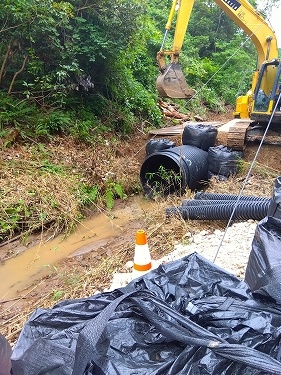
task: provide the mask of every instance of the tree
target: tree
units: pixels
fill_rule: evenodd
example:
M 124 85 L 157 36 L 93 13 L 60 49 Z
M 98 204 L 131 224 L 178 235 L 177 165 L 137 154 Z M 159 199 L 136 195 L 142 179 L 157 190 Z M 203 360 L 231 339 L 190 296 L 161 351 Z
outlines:
M 150 92 L 148 87 L 142 86 L 151 84 L 151 74 L 145 79 L 144 71 L 148 72 L 147 65 L 151 60 L 145 58 L 145 63 L 141 64 L 141 58 L 145 56 L 145 48 L 147 42 L 146 11 L 146 2 L 138 0 L 116 0 L 113 4 L 110 0 L 88 1 L 75 0 L 55 2 L 50 0 L 11 0 L 0 5 L 0 18 L 4 26 L 0 32 L 0 49 L 3 57 L 0 72 L 0 87 L 2 92 L 19 99 L 27 98 L 41 108 L 51 109 L 69 107 L 73 109 L 75 105 L 81 108 L 80 104 L 93 102 L 92 109 L 101 115 L 101 110 L 97 107 L 102 103 L 106 108 L 112 107 L 112 100 L 117 111 L 123 110 L 128 114 L 151 117 L 158 123 L 161 115 L 156 102 L 156 93 Z M 125 81 L 130 81 L 133 87 L 143 91 L 143 97 L 148 101 L 140 106 L 140 99 L 134 104 L 130 87 Z M 116 94 L 117 82 L 123 89 Z M 97 96 L 105 99 L 95 105 Z

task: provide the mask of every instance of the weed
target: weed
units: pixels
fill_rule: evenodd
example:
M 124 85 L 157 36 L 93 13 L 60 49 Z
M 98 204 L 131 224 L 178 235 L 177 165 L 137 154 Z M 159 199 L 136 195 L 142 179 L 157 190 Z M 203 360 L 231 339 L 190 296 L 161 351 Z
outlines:
M 66 172 L 64 168 L 50 162 L 46 161 L 42 168 L 38 168 L 37 163 L 26 163 L 22 160 L 18 159 L 14 159 L 4 165 L 0 176 L 1 188 L 0 219 L 0 240 L 3 241 L 8 239 L 19 233 L 23 236 L 27 236 L 31 233 L 37 230 L 52 227 L 56 234 L 64 230 L 68 232 L 73 228 L 73 224 L 77 223 L 76 218 L 79 218 L 81 204 L 76 198 L 76 192 L 74 186 L 77 191 L 77 176 L 73 176 Z
M 33 120 L 38 113 L 38 111 L 35 106 L 25 100 L 18 100 L 11 97 L 3 93 L 0 93 L 1 110 L 0 115 L 0 128 L 3 128 L 5 126 L 12 126 L 17 128 L 22 126 L 33 121 Z
M 32 155 L 37 156 L 39 153 L 40 159 L 46 159 L 52 156 L 52 153 L 45 147 L 47 146 L 40 142 L 39 142 L 30 148 Z
M 181 184 L 182 180 L 181 174 L 176 172 L 175 170 L 167 169 L 161 164 L 156 172 L 147 172 L 145 176 L 148 182 L 148 190 L 150 189 L 152 195 L 166 195 L 177 191 Z
M 57 301 L 63 298 L 65 293 L 63 292 L 65 291 L 60 290 L 57 290 L 53 291 L 53 300 L 56 301 Z
M 66 274 L 62 275 L 64 280 L 64 285 L 69 286 L 74 286 L 78 285 L 81 281 L 81 276 L 80 276 L 77 274 L 73 273 L 69 274 L 70 273 L 64 273 Z
M 44 171 L 54 174 L 60 174 L 64 173 L 64 168 L 61 166 L 50 163 L 48 160 L 44 160 L 41 166 L 41 169 Z
M 247 163 L 241 158 L 243 157 L 238 157 L 240 158 L 237 158 L 236 162 L 237 168 L 237 172 L 240 173 L 245 174 L 247 170 Z
M 85 206 L 92 204 L 98 199 L 99 195 L 99 189 L 97 185 L 94 185 L 90 187 L 88 186 L 84 183 L 82 183 L 78 192 L 79 194 L 80 200 L 82 205 Z
M 0 239 L 4 240 L 5 236 L 12 236 L 15 231 L 24 228 L 24 222 L 30 218 L 31 213 L 23 199 L 19 199 L 16 203 L 5 208 L 7 209 L 2 213 L 0 220 Z
M 124 199 L 127 197 L 125 193 L 124 192 L 122 185 L 119 183 L 113 182 L 109 182 L 106 187 L 105 198 L 107 208 L 111 210 L 113 208 L 114 204 L 114 197 L 116 196 L 119 198 Z
M 98 201 L 101 203 L 104 202 L 107 208 L 110 210 L 114 207 L 114 201 L 116 197 L 121 199 L 125 199 L 127 197 L 121 184 L 117 182 L 107 181 L 105 183 L 105 191 L 103 194 L 97 185 L 90 187 L 85 184 L 82 184 L 79 192 L 80 196 L 81 203 L 85 206 L 92 204 Z
M 71 124 L 72 120 L 71 121 L 71 116 L 69 113 L 61 111 L 53 111 L 55 112 L 50 112 L 46 115 L 40 117 L 35 125 L 34 129 L 35 135 L 40 136 L 50 136 L 51 134 L 58 133 L 69 133 L 69 131 L 68 130 Z

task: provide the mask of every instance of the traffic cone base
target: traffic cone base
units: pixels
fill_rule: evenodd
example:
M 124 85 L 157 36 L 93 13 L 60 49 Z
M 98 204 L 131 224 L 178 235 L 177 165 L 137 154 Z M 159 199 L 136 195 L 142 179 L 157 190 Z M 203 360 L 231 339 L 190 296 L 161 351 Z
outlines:
M 151 269 L 152 268 L 152 264 L 151 262 L 145 265 L 139 265 L 134 263 L 134 267 L 133 268 L 138 271 L 147 271 Z
M 138 230 L 136 234 L 135 254 L 134 257 L 134 267 L 133 265 L 134 270 L 139 271 L 149 271 L 152 267 L 151 258 L 149 248 L 147 242 L 146 234 L 144 230 Z

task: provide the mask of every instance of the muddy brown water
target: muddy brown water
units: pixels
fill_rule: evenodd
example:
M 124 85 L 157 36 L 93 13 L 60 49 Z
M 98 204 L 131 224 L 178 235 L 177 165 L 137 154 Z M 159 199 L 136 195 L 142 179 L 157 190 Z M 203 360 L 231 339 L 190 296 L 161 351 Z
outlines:
M 0 303 L 23 295 L 29 290 L 31 285 L 42 278 L 53 272 L 56 265 L 59 261 L 69 256 L 74 256 L 95 250 L 104 245 L 109 241 L 118 236 L 122 236 L 123 231 L 129 222 L 135 222 L 135 230 L 139 229 L 141 224 L 137 221 L 144 209 L 149 207 L 152 204 L 143 197 L 135 197 L 125 204 L 120 204 L 112 212 L 110 216 L 102 213 L 96 214 L 79 224 L 75 231 L 67 237 L 59 236 L 46 242 L 42 241 L 35 245 L 0 263 Z M 134 237 L 132 231 L 132 245 L 134 242 Z

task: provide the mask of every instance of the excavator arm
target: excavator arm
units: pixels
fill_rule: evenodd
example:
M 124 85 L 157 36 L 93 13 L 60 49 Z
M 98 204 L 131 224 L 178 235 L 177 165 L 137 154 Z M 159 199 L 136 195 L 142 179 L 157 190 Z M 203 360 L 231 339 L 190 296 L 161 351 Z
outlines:
M 192 10 L 194 4 L 194 0 L 187 0 L 183 1 L 179 0 L 173 0 L 167 23 L 165 27 L 165 32 L 160 50 L 157 54 L 157 61 L 161 73 L 158 77 L 156 83 L 157 89 L 161 97 L 180 98 L 189 98 L 194 95 L 195 91 L 189 88 L 178 62 L 179 56 L 186 32 Z M 172 49 L 170 50 L 165 50 L 164 47 L 168 32 L 171 28 L 174 17 L 177 11 L 177 16 Z M 170 59 L 170 63 L 166 65 L 166 61 L 167 55 Z
M 157 79 L 156 85 L 159 93 L 162 97 L 179 98 L 190 98 L 195 92 L 188 87 L 178 62 L 180 53 L 190 17 L 195 0 L 173 0 L 173 4 L 169 16 L 161 48 L 157 55 L 157 60 L 161 73 Z M 252 6 L 247 0 L 214 0 L 217 5 L 251 38 L 256 48 L 258 56 L 256 69 L 253 75 L 252 83 L 252 87 L 248 94 L 243 97 L 238 98 L 237 104 L 239 113 L 242 112 L 241 117 L 248 117 L 249 112 L 248 107 L 253 93 L 257 84 L 259 72 L 264 61 L 275 59 L 278 57 L 278 50 L 276 37 L 274 32 L 269 26 L 263 18 Z M 171 27 L 172 20 L 177 12 L 173 46 L 171 50 L 165 50 L 164 46 L 167 34 Z M 272 88 L 275 78 L 275 70 L 269 66 L 267 72 L 267 85 Z M 165 64 L 168 57 L 170 59 L 169 63 Z
M 258 56 L 257 69 L 258 71 L 265 60 L 270 60 L 278 57 L 278 51 L 277 40 L 274 32 L 260 14 L 253 7 L 247 0 L 214 0 L 217 5 L 251 38 L 252 41 L 255 46 Z

